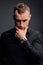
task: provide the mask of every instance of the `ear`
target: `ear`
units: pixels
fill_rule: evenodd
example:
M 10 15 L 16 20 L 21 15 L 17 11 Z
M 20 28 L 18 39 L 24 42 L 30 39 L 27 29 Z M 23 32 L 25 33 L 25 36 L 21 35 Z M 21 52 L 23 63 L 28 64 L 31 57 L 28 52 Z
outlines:
M 31 13 L 29 16 L 29 22 L 31 19 Z

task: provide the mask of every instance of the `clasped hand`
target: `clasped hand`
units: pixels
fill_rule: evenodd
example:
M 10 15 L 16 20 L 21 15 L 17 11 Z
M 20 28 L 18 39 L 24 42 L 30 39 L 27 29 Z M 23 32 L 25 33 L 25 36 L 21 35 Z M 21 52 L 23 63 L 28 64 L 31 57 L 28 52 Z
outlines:
M 19 38 L 21 40 L 25 38 L 26 38 L 26 34 L 28 27 L 25 28 L 25 30 L 20 29 L 17 27 L 16 26 L 16 31 L 15 36 Z

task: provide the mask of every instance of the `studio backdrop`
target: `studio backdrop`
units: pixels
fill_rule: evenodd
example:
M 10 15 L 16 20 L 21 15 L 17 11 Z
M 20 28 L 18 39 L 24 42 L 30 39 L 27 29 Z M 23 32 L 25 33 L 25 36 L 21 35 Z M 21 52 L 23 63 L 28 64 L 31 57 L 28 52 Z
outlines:
M 30 27 L 41 32 L 43 38 L 43 2 L 40 0 L 0 0 L 0 35 L 7 30 L 8 30 L 14 27 L 13 13 L 14 6 L 18 3 L 21 2 L 23 2 L 30 6 L 32 16 L 31 19 L 30 23 Z

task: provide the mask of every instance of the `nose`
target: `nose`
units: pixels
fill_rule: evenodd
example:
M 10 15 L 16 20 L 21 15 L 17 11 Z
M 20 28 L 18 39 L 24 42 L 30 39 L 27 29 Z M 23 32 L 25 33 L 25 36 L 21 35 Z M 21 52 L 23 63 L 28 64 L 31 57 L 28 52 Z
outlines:
M 23 21 L 20 21 L 20 26 L 23 26 Z

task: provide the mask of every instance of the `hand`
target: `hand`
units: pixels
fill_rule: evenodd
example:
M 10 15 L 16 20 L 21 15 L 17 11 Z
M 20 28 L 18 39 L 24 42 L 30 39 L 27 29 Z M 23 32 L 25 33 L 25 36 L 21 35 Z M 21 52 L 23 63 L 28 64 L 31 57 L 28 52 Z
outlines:
M 22 30 L 16 27 L 16 31 L 15 36 L 22 40 L 22 39 L 26 38 L 26 34 L 28 27 L 25 28 L 25 30 Z

